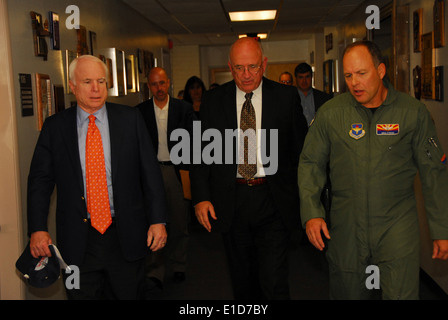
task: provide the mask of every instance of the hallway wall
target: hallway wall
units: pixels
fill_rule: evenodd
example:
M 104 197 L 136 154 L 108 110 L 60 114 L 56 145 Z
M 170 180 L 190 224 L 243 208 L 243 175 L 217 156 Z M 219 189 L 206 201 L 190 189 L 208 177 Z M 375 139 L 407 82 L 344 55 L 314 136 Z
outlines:
M 432 240 L 430 239 L 428 227 L 426 221 L 426 215 L 424 209 L 424 201 L 422 197 L 418 197 L 419 217 L 421 224 L 420 236 L 421 238 L 421 268 L 429 275 L 448 293 L 448 261 L 433 260 L 431 257 L 432 253 Z M 423 8 L 423 19 L 422 34 L 430 32 L 434 30 L 433 21 L 433 9 L 434 1 L 424 0 L 403 1 L 400 3 L 409 4 L 410 23 L 409 24 L 411 40 L 410 61 L 410 74 L 409 78 L 411 90 L 410 95 L 415 96 L 413 85 L 412 71 L 417 65 L 422 67 L 422 58 L 420 52 L 414 52 L 412 44 L 413 29 L 413 12 L 419 8 Z M 447 100 L 448 86 L 446 76 L 443 82 L 444 86 L 443 89 L 445 94 L 444 101 L 437 101 L 429 99 L 420 100 L 425 103 L 432 116 L 435 123 L 442 148 L 447 154 L 448 150 L 448 104 Z M 435 60 L 433 66 L 443 66 L 446 74 L 448 67 L 448 37 L 447 12 L 445 11 L 445 47 L 434 49 Z M 417 193 L 421 195 L 420 185 L 416 184 Z M 445 0 L 445 9 L 447 4 Z

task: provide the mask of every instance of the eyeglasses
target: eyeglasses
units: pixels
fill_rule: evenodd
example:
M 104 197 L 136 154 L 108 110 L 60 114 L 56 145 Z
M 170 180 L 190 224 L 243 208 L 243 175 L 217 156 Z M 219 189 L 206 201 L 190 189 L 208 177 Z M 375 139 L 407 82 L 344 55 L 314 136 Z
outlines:
M 257 75 L 261 68 L 261 66 L 252 64 L 246 67 L 241 65 L 239 65 L 233 66 L 233 70 L 237 73 L 239 74 L 243 74 L 247 68 L 247 71 L 252 75 Z
M 292 81 L 288 80 L 281 80 L 280 82 L 284 84 L 292 84 Z

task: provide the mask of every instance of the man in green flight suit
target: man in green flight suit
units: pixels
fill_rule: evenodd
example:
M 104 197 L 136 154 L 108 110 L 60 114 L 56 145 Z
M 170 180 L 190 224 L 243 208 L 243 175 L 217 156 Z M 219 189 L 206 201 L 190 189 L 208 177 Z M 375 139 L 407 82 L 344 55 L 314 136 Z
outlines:
M 318 112 L 306 138 L 300 160 L 298 177 L 301 205 L 301 218 L 311 243 L 321 251 L 326 245 L 330 274 L 330 299 L 367 299 L 370 291 L 366 288 L 366 268 L 371 265 L 378 267 L 383 299 L 418 299 L 419 285 L 419 226 L 413 186 L 417 171 L 420 176 L 431 236 L 433 240 L 433 258 L 448 260 L 448 173 L 434 124 L 424 104 L 406 94 L 396 91 L 384 78 L 386 71 L 379 49 L 371 41 L 360 41 L 347 46 L 343 56 L 343 71 L 349 92 L 339 95 L 322 106 Z M 326 169 L 329 162 L 330 178 L 332 185 L 332 204 L 329 227 L 325 219 L 325 212 L 320 201 L 321 192 L 326 180 Z

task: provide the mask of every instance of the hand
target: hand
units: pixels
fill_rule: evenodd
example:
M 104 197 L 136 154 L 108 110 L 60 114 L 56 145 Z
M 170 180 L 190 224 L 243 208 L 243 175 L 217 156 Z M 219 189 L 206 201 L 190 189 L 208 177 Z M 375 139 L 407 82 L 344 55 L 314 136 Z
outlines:
M 324 249 L 325 245 L 321 235 L 321 231 L 323 233 L 327 239 L 330 239 L 330 235 L 325 222 L 324 219 L 320 218 L 313 218 L 315 219 L 311 219 L 306 222 L 306 232 L 308 237 L 310 241 L 317 249 L 321 251 Z
M 166 229 L 164 224 L 154 224 L 150 226 L 150 227 L 147 234 L 147 246 L 151 248 L 149 249 L 154 252 L 161 249 L 165 246 L 167 240 L 167 236 Z
M 435 259 L 448 260 L 448 240 L 434 240 L 433 243 L 433 253 L 432 258 Z
M 51 252 L 48 246 L 53 243 L 49 233 L 45 231 L 36 231 L 31 234 L 30 243 L 30 249 L 31 253 L 34 258 L 43 257 L 51 257 Z
M 218 220 L 215 213 L 214 208 L 210 201 L 202 201 L 195 205 L 195 214 L 200 224 L 205 227 L 209 233 L 211 230 L 211 225 L 209 220 L 208 213 L 210 213 L 210 215 L 214 220 Z

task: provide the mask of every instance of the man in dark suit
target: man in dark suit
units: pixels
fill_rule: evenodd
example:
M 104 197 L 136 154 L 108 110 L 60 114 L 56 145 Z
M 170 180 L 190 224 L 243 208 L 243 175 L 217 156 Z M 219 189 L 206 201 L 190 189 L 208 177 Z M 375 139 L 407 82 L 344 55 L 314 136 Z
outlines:
M 70 87 L 77 100 L 77 107 L 70 108 L 47 119 L 44 124 L 36 146 L 30 169 L 28 184 L 28 229 L 30 236 L 30 250 L 34 257 L 51 255 L 48 246 L 53 242 L 47 227 L 50 198 L 55 186 L 57 190 L 56 235 L 58 248 L 67 264 L 78 266 L 80 273 L 80 288 L 67 290 L 68 299 L 101 299 L 105 297 L 123 299 L 136 299 L 142 297 L 144 258 L 148 252 L 148 246 L 153 252 L 163 248 L 166 240 L 165 221 L 166 212 L 162 178 L 141 113 L 136 109 L 106 102 L 107 96 L 107 66 L 96 57 L 86 55 L 78 58 L 70 66 Z M 94 207 L 99 203 L 94 196 L 95 190 L 91 185 L 95 173 L 102 176 L 96 184 L 103 186 L 103 206 L 97 213 Z M 90 146 L 94 136 L 98 137 L 99 132 L 101 140 L 96 150 L 101 163 L 92 168 Z M 96 225 L 97 216 L 107 221 L 103 230 Z
M 169 96 L 170 81 L 164 69 L 159 67 L 151 68 L 148 78 L 148 86 L 153 96 L 152 98 L 138 105 L 137 108 L 141 111 L 149 132 L 155 152 L 161 169 L 167 197 L 168 211 L 167 225 L 168 235 L 168 241 L 165 249 L 148 257 L 148 269 L 145 275 L 161 287 L 164 279 L 165 268 L 168 264 L 174 273 L 173 280 L 181 283 L 185 278 L 189 232 L 188 228 L 189 218 L 189 208 L 188 203 L 184 196 L 180 178 L 179 169 L 188 169 L 188 164 L 174 165 L 171 161 L 170 153 L 176 142 L 170 139 L 171 133 L 176 129 L 185 129 L 191 135 L 194 117 L 194 111 L 191 104 Z
M 231 47 L 229 64 L 234 80 L 206 93 L 201 108 L 201 130 L 218 130 L 223 138 L 228 131 L 244 127 L 248 123 L 257 128 L 256 155 L 252 154 L 252 159 L 256 158 L 255 174 L 247 176 L 244 167 L 249 166 L 252 170 L 251 161 L 228 161 L 226 153 L 236 154 L 237 144 L 234 139 L 223 141 L 222 150 L 215 150 L 215 154 L 222 154 L 222 163 L 209 163 L 193 164 L 191 174 L 193 204 L 198 221 L 209 231 L 222 232 L 228 259 L 233 286 L 235 299 L 289 299 L 287 254 L 291 235 L 300 229 L 298 189 L 296 179 L 298 160 L 307 130 L 306 122 L 301 111 L 297 90 L 293 87 L 280 84 L 263 77 L 267 62 L 259 42 L 252 38 L 243 38 L 236 41 Z M 250 129 L 242 129 L 237 136 L 243 138 Z M 250 152 L 245 158 L 251 159 Z M 269 164 L 265 159 L 270 155 Z
M 296 82 L 304 114 L 307 120 L 308 126 L 314 118 L 314 116 L 320 106 L 324 104 L 327 101 L 333 96 L 317 89 L 312 88 L 312 80 L 313 74 L 311 66 L 306 63 L 301 63 L 295 68 L 295 72 Z

